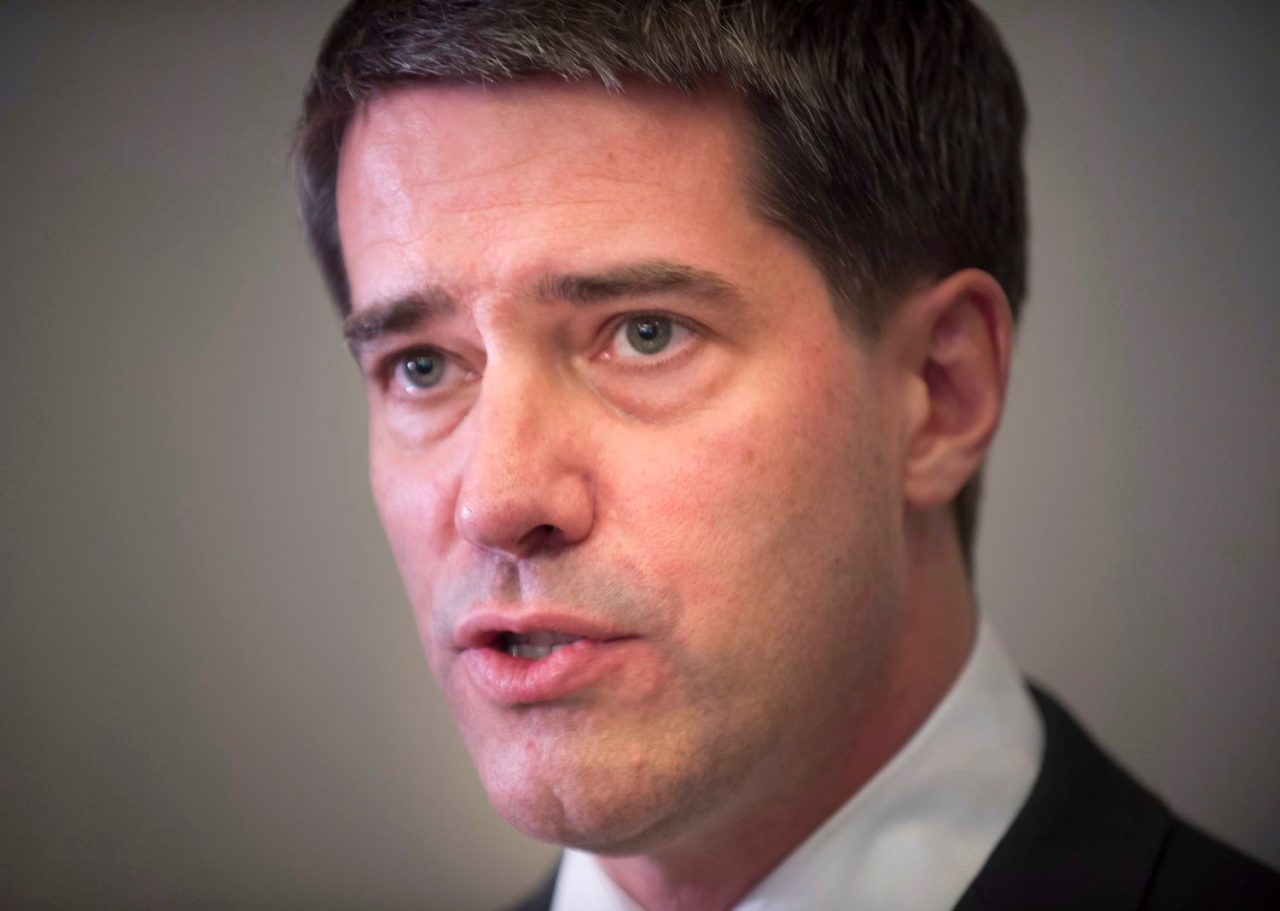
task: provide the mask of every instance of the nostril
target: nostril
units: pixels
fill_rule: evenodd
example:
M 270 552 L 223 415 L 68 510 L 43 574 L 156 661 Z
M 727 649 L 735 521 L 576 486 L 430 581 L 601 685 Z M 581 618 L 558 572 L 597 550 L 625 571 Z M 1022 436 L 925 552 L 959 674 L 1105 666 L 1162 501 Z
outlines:
M 520 541 L 526 553 L 532 550 L 559 547 L 564 543 L 564 535 L 560 528 L 553 524 L 546 523 L 538 525 L 530 529 Z
M 578 478 L 535 478 L 531 469 L 520 468 L 531 476 L 527 479 L 509 471 L 489 471 L 482 459 L 473 459 L 462 480 L 455 507 L 454 526 L 463 539 L 479 548 L 520 560 L 541 549 L 559 550 L 587 537 L 594 522 L 594 504 L 591 490 Z

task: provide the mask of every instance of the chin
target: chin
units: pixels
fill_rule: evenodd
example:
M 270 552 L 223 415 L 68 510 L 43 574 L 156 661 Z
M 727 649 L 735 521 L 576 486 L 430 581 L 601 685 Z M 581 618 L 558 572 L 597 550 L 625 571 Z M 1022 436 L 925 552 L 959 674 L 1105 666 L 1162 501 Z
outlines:
M 542 763 L 536 770 L 523 763 L 500 762 L 476 763 L 490 800 L 497 812 L 522 834 L 538 840 L 603 855 L 624 855 L 648 851 L 674 838 L 715 801 L 709 796 L 716 789 L 704 787 L 699 775 L 656 777 L 644 774 L 648 764 L 641 762 L 609 764 L 606 768 Z

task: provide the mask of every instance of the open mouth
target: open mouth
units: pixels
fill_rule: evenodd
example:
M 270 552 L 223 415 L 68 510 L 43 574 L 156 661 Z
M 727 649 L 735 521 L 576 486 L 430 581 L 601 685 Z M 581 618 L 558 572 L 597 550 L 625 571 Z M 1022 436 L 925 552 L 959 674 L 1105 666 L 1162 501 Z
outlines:
M 476 612 L 461 623 L 455 637 L 463 672 L 482 695 L 499 706 L 525 706 L 557 702 L 575 693 L 607 684 L 608 679 L 623 673 L 629 662 L 645 655 L 626 647 L 639 637 L 579 617 L 546 613 L 514 616 L 495 611 Z
M 538 631 L 527 633 L 504 632 L 497 636 L 492 643 L 492 647 L 513 657 L 528 660 L 538 660 L 548 657 L 560 649 L 575 642 L 580 641 L 583 637 L 555 631 Z

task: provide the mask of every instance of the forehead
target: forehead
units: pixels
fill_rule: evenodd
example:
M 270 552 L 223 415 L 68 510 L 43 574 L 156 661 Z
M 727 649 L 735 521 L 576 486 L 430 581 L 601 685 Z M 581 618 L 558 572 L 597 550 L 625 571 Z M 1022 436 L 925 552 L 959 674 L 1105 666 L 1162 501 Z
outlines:
M 573 82 L 545 77 L 535 77 L 506 83 L 421 82 L 383 90 L 359 107 L 349 123 L 343 153 L 356 146 L 366 154 L 380 148 L 387 152 L 400 143 L 427 140 L 441 152 L 466 150 L 464 158 L 432 153 L 433 148 L 419 148 L 415 159 L 443 176 L 530 160 L 510 153 L 521 149 L 493 141 L 512 133 L 537 145 L 523 150 L 539 156 L 550 153 L 591 154 L 605 149 L 621 163 L 644 163 L 660 151 L 674 163 L 682 159 L 730 164 L 747 114 L 741 97 L 728 90 L 711 88 L 689 93 L 640 81 L 628 81 L 621 89 L 611 90 L 592 82 Z
M 338 184 L 339 227 L 355 305 L 402 289 L 385 287 L 396 275 L 436 280 L 435 272 L 469 252 L 471 270 L 585 265 L 569 259 L 613 255 L 723 259 L 756 239 L 764 224 L 750 214 L 743 188 L 747 130 L 741 100 L 727 92 L 713 91 L 692 95 L 646 85 L 629 85 L 624 92 L 608 92 L 598 86 L 537 79 L 496 86 L 421 84 L 385 92 L 362 107 L 349 124 L 341 155 Z

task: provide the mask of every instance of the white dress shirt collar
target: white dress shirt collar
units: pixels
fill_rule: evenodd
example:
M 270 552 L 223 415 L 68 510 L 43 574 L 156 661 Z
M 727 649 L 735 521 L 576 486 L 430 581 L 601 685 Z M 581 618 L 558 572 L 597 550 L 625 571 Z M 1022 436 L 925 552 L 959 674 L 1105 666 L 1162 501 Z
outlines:
M 735 906 L 733 911 L 806 911 L 826 909 L 945 911 L 954 907 L 1026 800 L 1039 770 L 1043 749 L 1043 725 L 1020 676 L 990 625 L 980 620 L 973 649 L 956 681 L 920 728 L 889 763 Z M 551 911 L 642 911 L 612 882 L 592 855 L 568 849 L 562 860 Z

